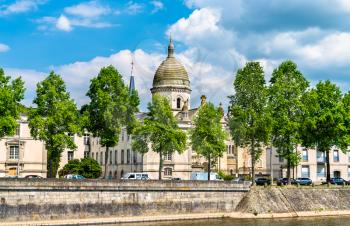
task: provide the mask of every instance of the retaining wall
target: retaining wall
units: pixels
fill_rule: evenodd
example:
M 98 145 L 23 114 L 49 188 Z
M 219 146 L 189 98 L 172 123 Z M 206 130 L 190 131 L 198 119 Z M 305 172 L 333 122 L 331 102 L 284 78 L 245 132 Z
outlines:
M 0 218 L 5 221 L 49 220 L 106 217 L 141 216 L 183 214 L 200 213 L 225 213 L 234 211 L 244 195 L 248 192 L 249 188 L 242 185 L 236 185 L 231 183 L 219 182 L 177 181 L 116 181 L 94 180 L 75 181 L 63 180 L 35 180 L 13 179 L 2 179 L 0 182 Z

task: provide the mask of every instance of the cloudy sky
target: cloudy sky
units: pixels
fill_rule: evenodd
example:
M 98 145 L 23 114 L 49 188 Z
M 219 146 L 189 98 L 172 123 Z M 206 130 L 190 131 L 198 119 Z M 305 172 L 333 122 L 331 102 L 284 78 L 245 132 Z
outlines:
M 66 82 L 71 95 L 79 105 L 89 102 L 85 95 L 91 78 L 97 75 L 100 68 L 107 65 L 114 65 L 124 77 L 126 84 L 129 80 L 132 58 L 135 63 L 136 86 L 142 99 L 141 109 L 143 110 L 150 99 L 150 90 L 154 72 L 165 56 L 169 33 L 174 38 L 177 56 L 189 72 L 192 89 L 192 106 L 197 106 L 200 95 L 205 94 L 209 100 L 217 104 L 222 101 L 227 106 L 227 96 L 233 93 L 232 83 L 237 69 L 243 66 L 247 61 L 254 60 L 261 62 L 265 70 L 267 82 L 273 69 L 284 60 L 290 59 L 296 62 L 303 73 L 313 84 L 320 80 L 329 79 L 336 83 L 346 93 L 350 88 L 350 0 L 344 0 L 212 0 L 120 0 L 116 1 L 98 0 L 87 1 L 73 0 L 0 0 L 0 67 L 4 68 L 7 75 L 23 77 L 26 83 L 27 91 L 24 103 L 30 105 L 35 94 L 36 83 L 44 78 L 51 69 L 61 75 Z

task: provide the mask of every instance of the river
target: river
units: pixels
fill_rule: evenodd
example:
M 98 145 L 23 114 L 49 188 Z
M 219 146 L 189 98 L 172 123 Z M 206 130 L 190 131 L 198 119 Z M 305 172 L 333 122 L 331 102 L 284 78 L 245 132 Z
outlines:
M 121 224 L 124 226 L 350 226 L 350 216 L 348 217 L 329 217 L 307 218 L 295 218 L 273 219 L 231 219 L 227 218 L 223 219 L 199 220 L 180 221 L 162 222 L 142 223 L 128 224 Z M 121 226 L 120 225 L 114 225 L 116 226 Z

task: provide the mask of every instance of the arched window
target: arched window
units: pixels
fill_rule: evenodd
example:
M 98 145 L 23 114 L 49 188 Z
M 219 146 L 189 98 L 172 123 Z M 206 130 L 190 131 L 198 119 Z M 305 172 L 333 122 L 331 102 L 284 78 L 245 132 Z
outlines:
M 177 108 L 180 109 L 181 107 L 181 98 L 177 98 Z
M 98 163 L 99 158 L 98 160 L 98 153 L 96 153 L 96 160 Z
M 118 171 L 116 170 L 114 174 L 114 178 L 117 179 L 118 175 Z
M 112 179 L 112 172 L 110 170 L 109 174 L 108 179 Z
M 122 178 L 124 174 L 124 170 L 121 170 L 121 178 Z

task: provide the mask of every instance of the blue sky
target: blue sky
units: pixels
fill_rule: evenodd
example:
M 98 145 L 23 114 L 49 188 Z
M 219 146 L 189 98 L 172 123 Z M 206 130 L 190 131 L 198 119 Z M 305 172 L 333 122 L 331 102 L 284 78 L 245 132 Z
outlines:
M 91 0 L 87 1 L 73 0 L 0 0 L 0 65 L 9 76 L 22 76 L 26 83 L 27 91 L 24 103 L 30 105 L 34 96 L 36 83 L 44 78 L 50 70 L 54 70 L 63 77 L 72 96 L 80 106 L 88 101 L 85 95 L 91 78 L 96 75 L 101 67 L 112 64 L 122 73 L 127 83 L 129 78 L 131 59 L 135 61 L 136 86 L 141 96 L 143 111 L 150 98 L 150 90 L 154 72 L 164 58 L 169 34 L 174 37 L 177 56 L 189 72 L 192 88 L 192 107 L 197 106 L 200 95 L 205 94 L 209 100 L 217 104 L 222 101 L 227 106 L 227 96 L 233 93 L 232 83 L 236 71 L 248 61 L 257 59 L 263 66 L 268 80 L 273 69 L 284 60 L 290 59 L 296 62 L 303 73 L 314 85 L 318 80 L 331 79 L 346 93 L 350 88 L 350 0 L 316 0 L 312 1 L 292 0 L 154 0 L 147 1 L 137 0 Z

